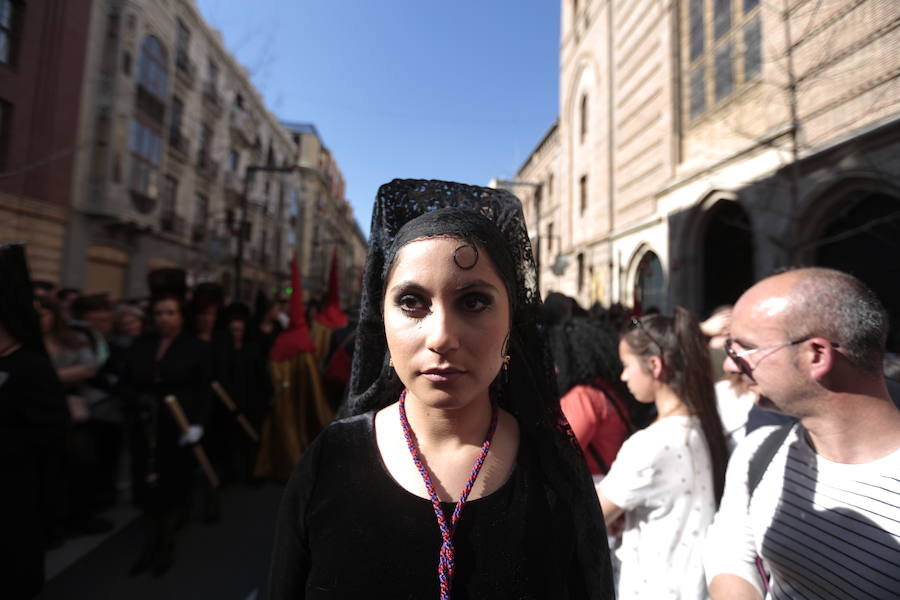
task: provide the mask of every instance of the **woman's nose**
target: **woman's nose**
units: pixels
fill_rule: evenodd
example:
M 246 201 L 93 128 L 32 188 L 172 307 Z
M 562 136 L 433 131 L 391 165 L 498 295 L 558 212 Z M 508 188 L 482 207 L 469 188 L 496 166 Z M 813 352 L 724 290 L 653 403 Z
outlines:
M 427 326 L 429 329 L 427 333 L 426 344 L 429 350 L 439 354 L 445 354 L 458 348 L 459 344 L 458 327 L 454 320 L 453 312 L 440 308 L 433 308 L 433 311 L 427 320 Z

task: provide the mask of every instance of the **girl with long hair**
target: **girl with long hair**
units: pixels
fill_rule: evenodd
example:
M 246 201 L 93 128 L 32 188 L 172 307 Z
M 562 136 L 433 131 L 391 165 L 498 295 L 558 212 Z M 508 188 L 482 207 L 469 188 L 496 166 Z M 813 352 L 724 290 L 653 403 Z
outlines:
M 306 451 L 285 490 L 278 522 L 269 588 L 270 598 L 556 598 L 612 598 L 611 573 L 602 517 L 589 473 L 561 413 L 551 364 L 540 322 L 540 298 L 535 283 L 535 269 L 520 202 L 506 191 L 435 181 L 396 180 L 380 188 L 374 209 L 349 398 L 342 408 L 346 418 L 330 424 Z
M 634 319 L 632 329 L 622 337 L 618 347 L 624 370 L 621 377 L 638 402 L 656 405 L 657 419 L 647 428 L 636 433 L 624 443 L 608 474 L 597 487 L 605 518 L 610 522 L 624 513 L 625 521 L 622 544 L 617 554 L 621 562 L 618 591 L 620 599 L 651 597 L 655 599 L 702 599 L 707 597 L 702 565 L 702 549 L 706 528 L 712 520 L 723 491 L 727 452 L 717 408 L 707 346 L 694 315 L 679 306 L 672 317 L 657 314 Z

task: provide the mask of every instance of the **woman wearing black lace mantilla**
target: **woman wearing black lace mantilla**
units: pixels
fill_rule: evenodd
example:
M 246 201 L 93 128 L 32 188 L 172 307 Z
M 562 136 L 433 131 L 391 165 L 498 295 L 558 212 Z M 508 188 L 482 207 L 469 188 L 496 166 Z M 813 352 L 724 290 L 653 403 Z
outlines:
M 341 419 L 324 430 L 306 452 L 286 488 L 279 517 L 269 585 L 270 598 L 612 598 L 611 573 L 602 516 L 587 468 L 560 410 L 550 359 L 540 329 L 540 303 L 531 251 L 519 200 L 504 191 L 436 181 L 396 180 L 380 188 L 374 209 L 350 391 Z

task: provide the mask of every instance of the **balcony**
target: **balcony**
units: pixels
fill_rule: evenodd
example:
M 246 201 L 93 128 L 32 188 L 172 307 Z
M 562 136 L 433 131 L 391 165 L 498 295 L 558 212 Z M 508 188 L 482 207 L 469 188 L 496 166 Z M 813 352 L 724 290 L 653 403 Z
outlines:
M 201 150 L 198 156 L 197 167 L 198 173 L 210 180 L 215 180 L 218 172 L 218 164 L 212 160 L 205 151 Z
M 163 211 L 160 216 L 160 231 L 180 237 L 185 234 L 186 224 L 184 219 L 176 214 L 174 211 Z
M 189 158 L 189 143 L 187 139 L 178 128 L 174 127 L 170 129 L 169 142 L 169 151 L 175 155 L 182 162 L 187 162 Z
M 188 89 L 192 89 L 196 79 L 196 68 L 193 62 L 189 58 L 187 54 L 184 50 L 179 50 L 176 54 L 176 76 L 177 80 Z
M 204 105 L 210 113 L 212 113 L 216 118 L 220 117 L 223 111 L 224 107 L 222 98 L 218 91 L 212 83 L 206 82 L 203 89 L 203 95 Z
M 230 126 L 232 134 L 247 146 L 251 147 L 254 145 L 256 138 L 257 125 L 254 119 L 249 113 L 244 110 L 236 108 L 232 108 L 230 112 Z
M 191 229 L 191 242 L 195 244 L 199 244 L 205 241 L 207 233 L 206 230 L 205 223 L 198 223 L 193 225 Z
M 232 171 L 226 171 L 224 180 L 226 191 L 232 192 L 239 195 L 243 192 L 242 187 L 243 183 L 239 173 Z
M 141 84 L 138 84 L 137 91 L 136 105 L 139 110 L 148 117 L 159 124 L 163 123 L 165 115 L 165 103 Z

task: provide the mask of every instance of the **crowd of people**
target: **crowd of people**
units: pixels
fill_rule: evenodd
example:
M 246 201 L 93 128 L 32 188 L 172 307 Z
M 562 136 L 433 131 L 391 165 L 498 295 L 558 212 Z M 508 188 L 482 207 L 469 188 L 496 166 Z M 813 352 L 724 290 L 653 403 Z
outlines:
M 396 180 L 381 187 L 376 201 L 360 311 L 352 320 L 341 310 L 334 262 L 328 298 L 314 308 L 304 304 L 296 270 L 290 296 L 258 299 L 255 309 L 233 301 L 214 283 L 188 288 L 179 269 L 151 273 L 147 301 L 112 305 L 106 297 L 33 285 L 40 338 L 32 345 L 16 320 L 15 298 L 0 305 L 0 377 L 0 397 L 19 394 L 30 403 L 16 415 L 3 406 L 4 466 L 14 465 L 33 504 L 3 507 L 33 516 L 13 528 L 33 554 L 74 535 L 102 532 L 112 526 L 100 517 L 103 508 L 121 499 L 123 465 L 129 465 L 128 496 L 142 510 L 146 536 L 131 572 L 164 573 L 173 562 L 176 534 L 195 504 L 209 522 L 222 518 L 216 489 L 232 482 L 287 481 L 278 518 L 269 585 L 269 597 L 414 597 L 722 599 L 900 597 L 900 479 L 900 415 L 892 356 L 884 358 L 888 320 L 877 298 L 853 276 L 826 269 L 796 269 L 768 277 L 703 320 L 681 306 L 666 315 L 651 307 L 595 306 L 588 310 L 560 292 L 540 298 L 520 203 L 505 191 L 434 181 Z M 34 565 L 21 576 L 39 576 Z
M 28 279 L 20 246 L 4 246 L 0 322 L 0 364 L 0 396 L 3 402 L 3 469 L 10 468 L 12 485 L 23 492 L 18 503 L 3 512 L 16 527 L 3 544 L 15 597 L 32 597 L 42 586 L 44 553 L 80 536 L 108 533 L 115 525 L 103 515 L 108 508 L 129 501 L 142 512 L 144 547 L 136 549 L 131 573 L 164 574 L 174 562 L 176 534 L 195 515 L 210 523 L 223 518 L 217 489 L 234 483 L 257 487 L 268 478 L 284 481 L 311 439 L 331 420 L 349 376 L 348 347 L 340 345 L 350 321 L 338 305 L 337 274 L 334 268 L 328 298 L 320 304 L 303 304 L 302 293 L 256 297 L 255 307 L 227 301 L 225 291 L 215 283 L 201 283 L 189 289 L 182 269 L 164 269 L 149 273 L 147 298 L 114 302 L 105 294 L 87 294 Z M 327 362 L 340 348 L 344 367 Z M 313 334 L 327 346 L 320 352 L 312 342 Z

